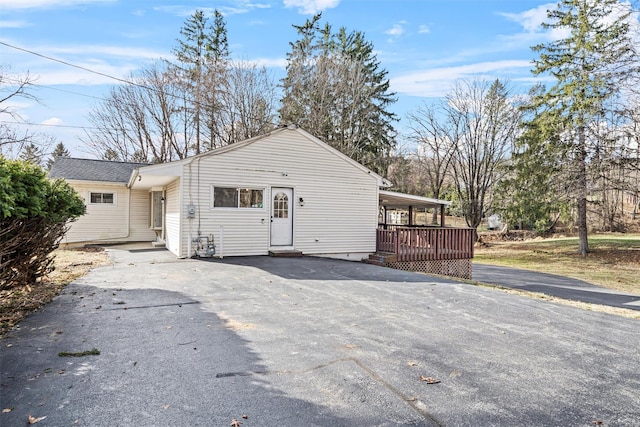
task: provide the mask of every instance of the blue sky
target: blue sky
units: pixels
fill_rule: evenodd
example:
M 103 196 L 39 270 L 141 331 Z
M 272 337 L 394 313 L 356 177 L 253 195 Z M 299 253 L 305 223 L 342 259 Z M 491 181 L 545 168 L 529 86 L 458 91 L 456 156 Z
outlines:
M 323 11 L 323 23 L 328 22 L 336 29 L 343 27 L 364 32 L 367 40 L 373 43 L 382 67 L 389 72 L 392 90 L 397 92 L 399 100 L 393 108 L 402 120 L 397 127 L 401 133 L 406 125 L 405 115 L 430 98 L 443 96 L 457 78 L 502 78 L 524 91 L 534 80 L 530 72 L 533 55 L 530 46 L 553 39 L 556 35 L 542 29 L 540 24 L 546 17 L 546 11 L 556 4 L 538 0 L 237 0 L 205 1 L 180 0 L 1 0 L 0 5 L 0 44 L 0 64 L 11 66 L 11 73 L 29 73 L 38 80 L 32 91 L 42 103 L 21 99 L 13 105 L 33 131 L 46 132 L 65 144 L 75 157 L 92 157 L 78 138 L 84 136 L 83 127 L 89 126 L 85 116 L 117 81 L 68 66 L 13 48 L 17 47 L 116 77 L 125 78 L 133 71 L 156 59 L 171 58 L 181 28 L 187 18 L 198 8 L 211 13 L 215 7 L 225 16 L 231 53 L 234 58 L 255 61 L 268 67 L 276 78 L 283 77 L 290 42 L 297 38 L 292 24 L 301 25 L 316 12 Z M 5 115 L 0 121 L 13 121 Z

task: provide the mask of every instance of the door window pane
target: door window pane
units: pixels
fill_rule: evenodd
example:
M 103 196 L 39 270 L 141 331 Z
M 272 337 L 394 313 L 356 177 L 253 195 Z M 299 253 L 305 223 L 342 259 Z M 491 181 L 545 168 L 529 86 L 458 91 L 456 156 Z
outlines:
M 153 220 L 152 225 L 153 228 L 162 228 L 163 224 L 162 223 L 162 191 L 154 191 L 152 194 L 152 216 Z
M 288 196 L 284 193 L 280 192 L 274 196 L 273 209 L 273 218 L 288 218 Z

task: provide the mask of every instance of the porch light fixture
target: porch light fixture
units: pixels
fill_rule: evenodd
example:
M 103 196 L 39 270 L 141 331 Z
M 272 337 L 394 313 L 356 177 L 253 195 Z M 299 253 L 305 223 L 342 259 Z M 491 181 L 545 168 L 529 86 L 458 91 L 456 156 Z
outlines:
M 304 206 L 304 200 L 301 196 L 298 201 L 300 206 Z

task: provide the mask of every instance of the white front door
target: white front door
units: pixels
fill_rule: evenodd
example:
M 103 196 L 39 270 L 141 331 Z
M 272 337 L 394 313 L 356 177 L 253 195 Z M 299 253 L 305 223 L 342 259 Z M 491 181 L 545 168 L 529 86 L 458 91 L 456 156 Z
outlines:
M 272 188 L 271 193 L 271 231 L 270 242 L 271 246 L 293 246 L 293 189 L 289 188 Z

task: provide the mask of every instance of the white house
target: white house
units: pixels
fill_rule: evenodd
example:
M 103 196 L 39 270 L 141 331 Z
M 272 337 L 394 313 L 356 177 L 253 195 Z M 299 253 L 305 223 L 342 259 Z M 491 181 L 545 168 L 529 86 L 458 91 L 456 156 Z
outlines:
M 164 243 L 168 249 L 179 257 L 207 254 L 207 244 L 215 243 L 216 256 L 266 255 L 271 251 L 295 251 L 310 255 L 327 256 L 359 260 L 376 251 L 376 231 L 378 224 L 379 189 L 390 185 L 385 179 L 301 129 L 291 126 L 275 130 L 268 134 L 230 145 L 179 161 L 162 164 L 150 165 L 67 158 L 57 158 L 49 175 L 66 179 L 86 200 L 87 214 L 72 224 L 64 243 L 157 240 Z

